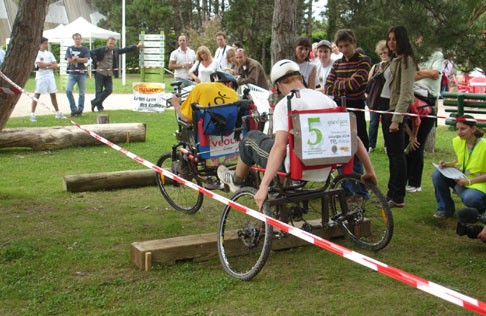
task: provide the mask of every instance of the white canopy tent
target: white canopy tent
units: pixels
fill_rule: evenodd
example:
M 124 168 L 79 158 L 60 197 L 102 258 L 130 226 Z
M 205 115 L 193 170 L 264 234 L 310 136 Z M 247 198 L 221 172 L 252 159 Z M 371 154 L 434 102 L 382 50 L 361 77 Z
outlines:
M 58 43 L 71 39 L 74 33 L 80 33 L 85 40 L 88 39 L 91 47 L 93 39 L 108 39 L 109 37 L 113 37 L 120 40 L 120 33 L 115 32 L 101 28 L 89 22 L 82 17 L 79 18 L 67 25 L 60 25 L 53 29 L 43 31 L 43 36 L 49 39 L 50 42 Z

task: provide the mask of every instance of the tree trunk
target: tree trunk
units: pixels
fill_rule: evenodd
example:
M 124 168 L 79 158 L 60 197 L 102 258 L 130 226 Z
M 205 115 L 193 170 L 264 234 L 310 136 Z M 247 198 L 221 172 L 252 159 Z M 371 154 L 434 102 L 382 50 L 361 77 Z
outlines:
M 61 126 L 59 127 L 18 128 L 8 128 L 3 130 L 0 134 L 0 148 L 15 147 L 29 147 L 35 150 L 46 150 L 57 149 L 76 146 L 88 146 L 102 144 L 76 126 Z M 144 142 L 146 137 L 146 128 L 145 124 L 139 123 L 120 123 L 118 124 L 84 125 L 83 127 L 109 140 L 114 143 L 127 142 Z
M 431 131 L 429 133 L 428 137 L 427 137 L 424 149 L 426 153 L 434 153 L 435 151 L 435 145 L 436 127 L 433 127 Z
M 171 2 L 173 10 L 174 16 L 173 22 L 174 21 L 173 25 L 172 25 L 174 30 L 176 42 L 176 48 L 178 45 L 178 37 L 182 34 L 184 22 L 182 15 L 181 5 L 180 1 L 176 0 L 172 0 Z M 165 33 L 168 34 L 170 33 Z
M 308 2 L 307 9 L 308 7 L 307 11 L 306 28 L 306 36 L 312 43 L 312 18 L 313 20 L 312 14 L 313 4 L 313 0 L 309 0 Z
M 334 40 L 334 35 L 337 30 L 337 22 L 339 14 L 338 10 L 337 9 L 337 1 L 335 0 L 329 0 L 328 3 L 327 7 L 328 23 L 327 33 L 330 40 L 332 43 Z
M 19 4 L 17 15 L 12 28 L 12 32 L 10 36 L 11 40 L 7 50 L 4 62 L 0 68 L 0 71 L 18 85 L 23 88 L 33 68 L 34 63 L 39 47 L 41 37 L 43 32 L 43 28 L 48 6 L 48 0 L 21 0 Z M 10 117 L 18 100 L 21 95 L 7 94 L 3 94 L 0 98 L 0 132 Z M 7 81 L 0 77 L 0 87 L 13 87 Z
M 272 25 L 271 62 L 273 64 L 277 61 L 285 58 L 290 59 L 294 56 L 294 45 L 296 30 L 297 1 L 289 0 L 275 0 Z

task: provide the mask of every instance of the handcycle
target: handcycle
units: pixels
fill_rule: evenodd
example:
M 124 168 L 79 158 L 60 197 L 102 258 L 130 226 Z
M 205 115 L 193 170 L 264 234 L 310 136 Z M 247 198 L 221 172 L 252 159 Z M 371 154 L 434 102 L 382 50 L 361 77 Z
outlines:
M 273 185 L 269 188 L 268 197 L 262 209 L 263 214 L 294 226 L 299 225 L 304 230 L 310 232 L 320 229 L 326 229 L 338 226 L 354 243 L 368 250 L 378 251 L 386 247 L 392 238 L 394 226 L 392 213 L 385 197 L 377 186 L 370 182 L 362 183 L 359 175 L 352 173 L 352 161 L 316 166 L 330 168 L 329 177 L 322 183 L 301 180 L 303 169 L 313 167 L 305 166 L 301 159 L 295 155 L 294 138 L 289 132 L 290 158 L 290 174 L 280 173 L 275 177 Z M 219 220 L 217 244 L 219 257 L 225 271 L 233 277 L 243 280 L 251 280 L 260 272 L 269 256 L 274 239 L 286 238 L 287 234 L 267 223 L 252 217 L 227 204 Z M 230 198 L 238 203 L 256 210 L 254 197 L 259 186 L 243 186 Z M 287 99 L 290 114 L 292 94 Z M 305 220 L 311 216 L 318 217 L 317 221 Z M 293 125 L 289 114 L 289 126 Z M 295 128 L 294 133 L 299 133 Z
M 172 147 L 171 151 L 161 155 L 156 165 L 200 186 L 204 186 L 208 189 L 220 189 L 224 190 L 224 186 L 219 184 L 217 176 L 217 168 L 220 163 L 230 166 L 234 165 L 237 155 L 239 139 L 250 129 L 262 129 L 268 120 L 268 114 L 258 112 L 252 103 L 248 91 L 244 91 L 243 99 L 232 103 L 203 107 L 195 103 L 191 105 L 193 113 L 193 123 L 188 123 L 176 117 L 178 126 L 176 133 L 177 142 Z M 177 210 L 191 214 L 196 213 L 202 205 L 204 194 L 174 181 L 169 182 L 163 175 L 156 173 L 156 181 L 162 194 L 169 204 Z M 176 93 L 180 93 L 180 82 L 170 83 L 175 89 Z M 223 162 L 217 161 L 224 158 Z

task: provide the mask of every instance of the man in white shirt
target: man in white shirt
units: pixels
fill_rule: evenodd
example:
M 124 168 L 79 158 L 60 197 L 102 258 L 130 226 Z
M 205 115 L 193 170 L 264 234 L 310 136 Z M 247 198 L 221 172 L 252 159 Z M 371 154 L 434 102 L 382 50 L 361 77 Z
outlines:
M 217 70 L 221 70 L 223 71 L 227 68 L 228 68 L 227 62 L 226 55 L 227 50 L 232 48 L 231 46 L 227 45 L 227 39 L 224 33 L 220 31 L 216 33 L 216 39 L 218 47 L 215 52 L 214 57 L 217 62 Z
M 187 40 L 187 36 L 181 35 L 178 39 L 179 48 L 175 50 L 171 53 L 168 66 L 170 70 L 174 70 L 174 81 L 182 81 L 182 88 L 192 85 L 193 83 L 188 73 L 190 68 L 193 66 L 196 56 L 194 50 L 188 47 Z
M 37 68 L 36 77 L 36 85 L 34 97 L 35 99 L 39 99 L 40 95 L 44 93 L 49 93 L 53 107 L 56 111 L 56 118 L 63 118 L 63 114 L 59 110 L 56 95 L 57 89 L 53 69 L 57 69 L 58 65 L 55 58 L 52 53 L 47 50 L 48 46 L 48 39 L 43 37 L 39 46 L 39 51 L 35 61 L 35 64 Z M 35 110 L 38 102 L 32 100 L 32 112 L 30 118 L 30 122 L 37 122 L 35 114 Z
M 261 131 L 255 130 L 248 132 L 239 145 L 239 156 L 235 172 L 222 165 L 218 167 L 218 178 L 234 192 L 240 187 L 251 166 L 256 164 L 266 168 L 258 190 L 254 198 L 260 210 L 268 193 L 268 187 L 278 171 L 289 171 L 288 146 L 288 135 L 289 131 L 287 98 L 283 97 L 277 104 L 272 118 L 273 122 L 274 139 Z M 294 62 L 286 59 L 278 61 L 271 69 L 271 80 L 281 94 L 286 96 L 291 93 L 297 92 L 292 102 L 292 108 L 297 110 L 328 109 L 336 107 L 334 100 L 323 94 L 311 89 L 305 88 L 299 66 Z M 366 173 L 362 176 L 362 180 L 369 179 L 376 184 L 376 175 L 366 149 L 359 138 L 357 154 L 365 167 Z M 328 168 L 324 170 L 311 170 L 319 173 L 324 172 L 320 179 L 326 180 L 330 170 Z
M 332 49 L 332 45 L 329 41 L 325 40 L 321 40 L 317 45 L 317 50 L 315 62 L 317 66 L 316 90 L 320 91 L 320 92 L 324 93 L 324 89 L 327 77 L 331 69 L 334 62 L 331 58 Z

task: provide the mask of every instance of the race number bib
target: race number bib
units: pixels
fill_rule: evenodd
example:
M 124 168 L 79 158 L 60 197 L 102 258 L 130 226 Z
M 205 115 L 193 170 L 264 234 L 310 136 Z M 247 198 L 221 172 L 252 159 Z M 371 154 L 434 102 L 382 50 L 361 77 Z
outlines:
M 354 114 L 346 112 L 326 113 L 304 113 L 292 115 L 295 154 L 299 157 L 303 164 L 308 166 L 326 164 L 345 163 L 349 161 L 356 151 L 357 147 L 357 143 L 356 126 Z

